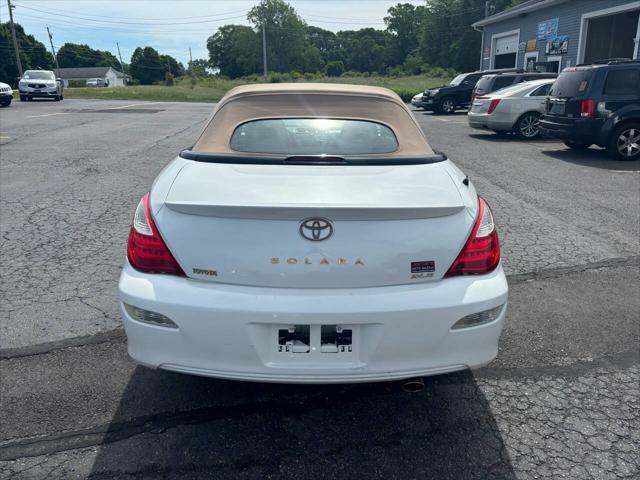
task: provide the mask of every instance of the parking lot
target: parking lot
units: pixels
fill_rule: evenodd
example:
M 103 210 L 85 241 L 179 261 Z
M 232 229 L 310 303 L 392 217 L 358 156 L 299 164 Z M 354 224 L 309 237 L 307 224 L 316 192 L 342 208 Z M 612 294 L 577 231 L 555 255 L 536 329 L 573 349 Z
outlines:
M 292 386 L 229 382 L 148 370 L 129 361 L 117 311 L 116 285 L 134 207 L 159 171 L 182 149 L 191 145 L 212 108 L 210 104 L 67 100 L 60 102 L 17 102 L 0 112 L 1 289 L 0 344 L 1 351 L 0 478 L 251 478 L 356 478 L 513 479 L 546 478 L 598 479 L 637 478 L 640 437 L 640 323 L 640 164 L 612 161 L 601 150 L 569 151 L 561 142 L 541 139 L 525 141 L 468 128 L 464 112 L 442 117 L 416 110 L 416 116 L 434 148 L 446 153 L 469 177 L 492 206 L 500 232 L 503 260 L 510 284 L 509 312 L 497 360 L 481 370 L 428 378 L 422 393 L 403 393 L 398 383 L 342 386 Z

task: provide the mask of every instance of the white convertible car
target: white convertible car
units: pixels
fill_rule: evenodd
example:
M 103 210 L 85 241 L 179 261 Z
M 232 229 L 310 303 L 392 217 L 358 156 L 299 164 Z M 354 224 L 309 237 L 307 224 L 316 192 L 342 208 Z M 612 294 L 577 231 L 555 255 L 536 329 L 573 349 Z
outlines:
M 446 156 L 433 151 L 411 112 L 396 94 L 384 88 L 317 84 L 271 84 L 234 88 L 221 100 L 194 146 L 184 151 L 162 171 L 135 210 L 126 259 L 119 284 L 120 307 L 128 339 L 129 355 L 141 364 L 160 369 L 221 378 L 271 382 L 324 383 L 381 381 L 431 375 L 482 366 L 495 358 L 507 304 L 507 283 L 500 261 L 498 237 L 491 210 L 467 178 Z

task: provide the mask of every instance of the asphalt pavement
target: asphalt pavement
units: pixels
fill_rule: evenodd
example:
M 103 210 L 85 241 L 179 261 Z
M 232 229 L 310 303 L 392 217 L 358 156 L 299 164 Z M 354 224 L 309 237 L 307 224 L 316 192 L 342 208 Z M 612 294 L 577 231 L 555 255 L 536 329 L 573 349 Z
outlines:
M 16 102 L 0 112 L 0 252 L 2 257 L 0 327 L 0 478 L 353 478 L 516 479 L 543 478 L 600 479 L 637 478 L 640 440 L 640 326 L 640 164 L 611 161 L 598 149 L 574 153 L 555 140 L 524 141 L 468 128 L 464 113 L 446 116 L 415 112 L 430 142 L 465 171 L 492 206 L 500 232 L 503 258 L 510 285 L 510 306 L 497 360 L 481 370 L 428 378 L 424 392 L 403 394 L 398 383 L 344 386 L 286 386 L 212 380 L 144 369 L 129 361 L 116 304 L 116 285 L 133 208 L 159 171 L 182 149 L 193 143 L 213 104 L 66 100 L 62 102 Z

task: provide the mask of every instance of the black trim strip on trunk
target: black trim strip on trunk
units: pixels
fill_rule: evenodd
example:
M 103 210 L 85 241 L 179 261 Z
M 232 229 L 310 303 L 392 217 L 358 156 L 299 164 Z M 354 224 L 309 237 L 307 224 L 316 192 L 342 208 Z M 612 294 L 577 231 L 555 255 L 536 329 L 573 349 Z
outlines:
M 356 166 L 395 165 L 416 165 L 437 163 L 447 160 L 446 156 L 439 152 L 424 155 L 384 156 L 377 157 L 360 155 L 337 156 L 333 155 L 296 155 L 248 154 L 195 152 L 190 149 L 186 149 L 180 152 L 179 156 L 185 159 L 208 163 L 233 164 L 274 165 L 352 165 Z

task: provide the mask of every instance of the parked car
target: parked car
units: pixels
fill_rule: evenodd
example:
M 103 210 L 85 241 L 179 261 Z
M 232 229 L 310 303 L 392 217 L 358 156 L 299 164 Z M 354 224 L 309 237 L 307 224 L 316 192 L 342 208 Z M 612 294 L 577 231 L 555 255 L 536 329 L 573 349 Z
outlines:
M 420 108 L 421 106 L 423 95 L 424 94 L 420 93 L 412 97 L 411 104 L 412 106 Z
M 128 352 L 137 362 L 155 368 L 228 379 L 302 383 L 371 382 L 437 374 L 485 365 L 496 356 L 507 305 L 508 286 L 500 261 L 499 242 L 491 210 L 468 179 L 449 159 L 432 150 L 410 109 L 389 89 L 356 85 L 298 83 L 251 85 L 231 89 L 220 101 L 193 148 L 184 151 L 161 172 L 135 209 L 119 289 L 120 309 L 128 339 Z
M 500 134 L 514 132 L 520 137 L 530 139 L 539 136 L 539 120 L 546 107 L 546 98 L 554 79 L 541 79 L 510 86 L 494 92 L 490 95 L 475 96 L 471 109 L 468 113 L 468 122 L 471 127 L 481 129 L 490 129 Z
M 451 114 L 458 108 L 467 108 L 471 102 L 473 88 L 478 80 L 487 73 L 503 71 L 503 70 L 492 70 L 490 71 L 480 71 L 468 73 L 464 73 L 457 76 L 447 85 L 432 89 L 428 89 L 424 91 L 421 102 L 418 106 L 426 110 L 430 110 L 442 114 Z M 514 71 L 514 69 L 504 71 Z
M 546 73 L 532 72 L 516 71 L 518 72 L 502 73 L 495 73 L 482 76 L 476 84 L 473 93 L 473 97 L 486 95 L 509 86 L 534 80 L 545 79 L 553 79 L 557 78 L 557 73 Z
M 640 61 L 615 60 L 591 65 L 583 65 L 564 69 L 550 90 L 550 94 L 540 126 L 542 133 L 546 136 L 563 139 L 566 146 L 576 149 L 585 149 L 595 144 L 606 149 L 613 158 L 621 160 L 640 160 Z
M 19 81 L 19 93 L 21 101 L 29 101 L 35 98 L 51 98 L 57 101 L 63 100 L 63 84 L 61 80 L 56 78 L 53 71 L 39 70 L 26 70 Z
M 86 86 L 89 87 L 107 87 L 109 82 L 102 78 L 91 78 L 86 81 Z
M 10 105 L 12 101 L 13 97 L 13 91 L 11 86 L 5 83 L 0 82 L 0 107 L 6 107 Z

